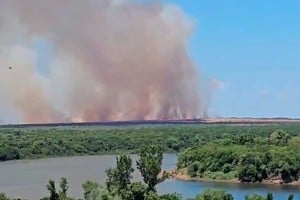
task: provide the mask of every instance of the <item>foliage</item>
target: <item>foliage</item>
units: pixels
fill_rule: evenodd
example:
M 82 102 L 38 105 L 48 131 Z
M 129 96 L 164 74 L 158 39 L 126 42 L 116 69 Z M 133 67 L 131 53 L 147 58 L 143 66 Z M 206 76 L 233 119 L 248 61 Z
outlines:
M 141 182 L 134 182 L 130 184 L 129 191 L 130 191 L 132 196 L 131 196 L 132 198 L 130 199 L 135 200 L 143 200 L 145 196 L 145 195 L 147 192 L 147 187 Z
M 49 200 L 58 200 L 59 198 L 59 196 L 57 192 L 56 191 L 55 182 L 53 180 L 49 180 L 49 182 L 47 186 L 47 188 L 50 193 L 50 195 Z
M 89 181 L 86 181 L 86 182 L 82 184 L 82 185 L 84 192 L 84 196 L 85 200 L 87 200 L 91 199 L 92 194 L 91 196 L 91 194 L 95 191 L 93 190 L 97 190 L 99 186 L 97 183 Z
M 163 181 L 163 177 L 161 178 L 158 177 L 159 173 L 161 173 L 161 168 L 163 156 L 163 148 L 159 146 L 151 145 L 153 146 L 146 146 L 142 147 L 139 156 L 140 157 L 138 161 L 137 162 L 137 167 L 139 170 L 143 178 L 144 182 L 148 185 L 148 189 L 151 191 L 155 191 L 155 186 L 159 183 Z
M 116 168 L 113 169 L 111 168 L 106 171 L 107 175 L 106 185 L 109 191 L 113 191 L 115 189 L 118 194 L 124 199 L 129 195 L 128 192 L 128 188 L 131 182 L 132 174 L 134 170 L 132 166 L 132 161 L 130 157 L 124 154 L 119 157 L 116 158 L 116 162 L 117 164 Z
M 260 195 L 255 194 L 253 195 L 247 195 L 245 198 L 245 200 L 266 200 L 266 198 Z
M 180 194 L 174 193 L 172 194 L 166 194 L 159 197 L 163 200 L 182 200 L 182 196 Z
M 260 134 L 260 130 L 257 126 L 256 129 L 257 133 L 240 132 L 228 134 L 223 133 L 221 138 L 217 135 L 212 139 L 208 140 L 198 135 L 195 144 L 181 152 L 179 156 L 177 165 L 178 169 L 186 169 L 189 176 L 194 177 L 214 179 L 227 180 L 237 178 L 242 182 L 261 182 L 265 180 L 281 179 L 283 183 L 287 183 L 295 181 L 299 179 L 300 171 L 300 150 L 299 146 L 300 138 L 297 134 L 290 134 L 281 129 L 275 130 L 273 132 Z M 200 146 L 198 141 L 202 141 Z M 260 128 L 264 130 L 265 126 Z
M 247 195 L 245 198 L 245 200 L 274 200 L 273 195 L 272 193 L 268 193 L 266 197 L 264 197 L 260 195 L 255 194 L 251 195 Z
M 18 127 L 8 126 L 0 127 L 0 161 L 49 157 L 81 155 L 118 154 L 125 152 L 128 153 L 138 153 L 140 148 L 141 144 L 156 144 L 162 146 L 166 152 L 179 152 L 189 147 L 200 147 L 210 142 L 214 142 L 223 146 L 235 144 L 236 145 L 244 145 L 249 146 L 253 144 L 260 145 L 266 145 L 264 144 L 283 146 L 287 145 L 299 148 L 299 142 L 295 138 L 300 132 L 300 124 L 283 124 L 275 126 L 274 125 L 258 126 L 234 126 L 212 125 L 156 125 L 122 126 L 86 126 L 78 127 L 74 126 L 52 127 Z M 282 132 L 287 133 L 291 138 L 285 136 Z M 277 130 L 277 134 L 270 135 Z
M 293 200 L 294 199 L 294 195 L 292 194 L 290 194 L 288 198 L 288 200 Z
M 84 127 L 76 127 L 72 126 L 66 127 L 30 127 L 26 128 L 0 127 L 0 161 L 23 159 L 31 159 L 49 157 L 84 155 L 119 154 L 124 152 L 129 153 L 138 153 L 140 149 L 140 144 L 156 144 L 164 147 L 167 152 L 177 152 L 181 149 L 186 148 L 192 144 L 192 139 L 198 132 L 198 126 L 182 126 L 172 125 L 160 126 L 154 125 L 152 126 L 124 126 L 104 127 L 106 126 L 92 127 L 88 126 Z
M 7 194 L 1 193 L 0 194 L 0 200 L 9 200 L 9 198 L 5 195 Z
M 58 193 L 56 189 L 55 181 L 50 179 L 47 185 L 47 188 L 51 196 L 42 198 L 42 200 L 73 200 L 73 199 L 67 196 L 68 184 L 67 179 L 63 177 L 60 181 L 60 187 L 61 189 Z
M 20 159 L 20 155 L 17 149 L 13 147 L 9 146 L 7 147 L 0 147 L 0 161 L 11 160 L 15 160 Z
M 233 200 L 233 199 L 232 195 L 227 193 L 223 190 L 213 189 L 215 190 L 211 189 L 207 189 L 209 190 L 205 190 L 203 193 L 196 196 L 196 200 Z
M 117 195 L 112 193 L 106 188 L 93 183 L 88 181 L 89 182 L 87 182 L 83 184 L 84 192 L 84 196 L 85 200 L 121 200 L 121 198 Z
M 272 193 L 268 193 L 266 199 L 267 200 L 273 200 L 274 198 L 273 199 L 273 194 Z
M 150 191 L 146 193 L 145 196 L 144 200 L 160 200 L 160 199 L 159 195 L 155 192 L 154 191 Z

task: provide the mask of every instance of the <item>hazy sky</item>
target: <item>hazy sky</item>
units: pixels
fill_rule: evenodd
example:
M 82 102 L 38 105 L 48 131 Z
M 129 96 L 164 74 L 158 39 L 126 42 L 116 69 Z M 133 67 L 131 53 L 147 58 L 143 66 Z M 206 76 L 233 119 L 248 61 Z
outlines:
M 196 30 L 190 42 L 189 49 L 190 54 L 204 75 L 221 81 L 221 87 L 215 91 L 210 108 L 211 114 L 221 116 L 238 116 L 271 117 L 275 116 L 290 117 L 300 117 L 300 23 L 299 0 L 276 1 L 272 0 L 203 0 L 179 0 L 169 1 L 182 8 L 186 14 L 194 20 L 196 25 Z M 36 47 L 39 53 L 38 64 L 40 73 L 47 74 L 47 66 L 51 61 L 51 49 L 46 42 L 36 40 Z

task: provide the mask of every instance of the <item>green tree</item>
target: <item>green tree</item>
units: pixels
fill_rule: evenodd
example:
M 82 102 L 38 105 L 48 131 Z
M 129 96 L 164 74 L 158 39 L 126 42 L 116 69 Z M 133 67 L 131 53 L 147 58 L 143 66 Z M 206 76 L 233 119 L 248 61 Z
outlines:
M 134 200 L 144 200 L 145 196 L 146 192 L 147 194 L 147 189 L 145 185 L 141 182 L 134 182 L 130 184 L 129 189 L 129 190 L 131 194 L 131 199 Z
M 233 200 L 233 196 L 231 194 L 227 193 L 223 190 L 215 189 L 209 189 L 205 190 L 202 194 L 197 195 L 195 200 Z
M 253 195 L 247 195 L 245 198 L 245 200 L 266 200 L 266 198 L 260 195 L 255 194 Z
M 1 193 L 0 194 L 0 200 L 11 200 L 5 195 L 7 194 Z
M 7 146 L 3 147 L 0 147 L 0 161 L 15 160 L 16 160 L 20 159 L 20 155 L 18 149 L 15 148 L 11 146 Z
M 97 183 L 89 181 L 87 181 L 82 185 L 84 192 L 84 196 L 85 200 L 88 200 L 90 197 L 90 193 L 91 195 L 92 191 L 96 190 L 99 186 Z
M 132 177 L 132 174 L 134 170 L 132 166 L 132 159 L 128 156 L 124 154 L 119 157 L 116 158 L 116 168 L 111 168 L 106 171 L 107 175 L 107 177 L 106 184 L 109 191 L 112 192 L 115 188 L 117 192 L 123 199 L 124 199 L 128 197 L 130 195 L 129 193 L 128 186 L 130 185 Z
M 60 183 L 61 191 L 57 192 L 55 184 L 55 181 L 50 179 L 47 185 L 47 188 L 50 193 L 50 197 L 45 197 L 41 199 L 46 200 L 70 200 L 73 198 L 67 197 L 68 184 L 67 179 L 63 177 L 62 179 L 61 177 Z
M 282 130 L 278 130 L 274 131 L 274 132 L 270 134 L 269 139 L 269 140 L 271 144 L 280 145 L 287 145 L 288 142 L 291 138 L 291 136 L 284 131 Z
M 160 199 L 159 195 L 155 192 L 154 191 L 150 191 L 145 194 L 145 199 L 143 200 L 160 200 Z
M 150 145 L 152 146 L 146 146 L 142 147 L 139 155 L 139 159 L 137 162 L 137 167 L 139 170 L 142 176 L 144 181 L 147 185 L 148 186 L 148 190 L 152 191 L 156 191 L 155 188 L 156 185 L 164 180 L 164 177 L 159 178 L 158 176 L 161 171 L 161 168 L 163 156 L 163 148 L 160 146 Z
M 182 200 L 182 196 L 176 193 L 172 193 L 174 194 L 167 194 L 160 196 L 160 199 L 163 200 Z
M 180 145 L 177 138 L 173 137 L 169 137 L 168 139 L 167 137 L 166 144 L 168 148 L 173 150 L 177 152 L 179 151 Z
M 201 163 L 197 161 L 195 161 L 190 165 L 188 166 L 187 171 L 188 175 L 192 177 L 196 177 L 200 169 Z
M 272 193 L 268 193 L 266 199 L 267 200 L 273 200 L 274 198 L 273 199 L 273 194 Z
M 57 192 L 56 191 L 55 181 L 50 179 L 48 183 L 47 188 L 50 193 L 50 195 L 49 200 L 59 200 L 59 196 Z
M 122 200 L 126 200 L 121 198 L 117 195 L 112 194 L 111 192 L 104 187 L 98 186 L 89 191 L 90 192 L 85 191 L 85 200 Z
M 240 163 L 240 167 L 238 175 L 240 181 L 243 182 L 260 182 L 263 180 L 263 176 L 265 173 L 263 168 L 263 164 L 259 156 L 252 153 L 250 153 L 243 155 L 243 156 Z
M 288 198 L 288 200 L 294 200 L 294 195 L 292 194 L 290 194 Z
M 61 194 L 66 197 L 67 195 L 67 191 L 69 187 L 68 188 L 68 183 L 66 178 L 62 177 L 64 178 L 61 178 L 60 185 L 61 190 Z

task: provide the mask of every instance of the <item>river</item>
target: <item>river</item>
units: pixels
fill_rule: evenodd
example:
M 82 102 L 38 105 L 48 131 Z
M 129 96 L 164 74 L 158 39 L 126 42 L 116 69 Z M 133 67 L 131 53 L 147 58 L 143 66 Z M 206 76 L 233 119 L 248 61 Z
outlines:
M 40 199 L 42 197 L 48 194 L 46 187 L 47 182 L 50 178 L 58 181 L 62 177 L 66 177 L 70 184 L 69 192 L 71 196 L 83 198 L 82 183 L 87 180 L 93 180 L 103 184 L 106 178 L 105 171 L 108 168 L 114 166 L 115 162 L 115 156 L 81 156 L 77 157 L 56 158 L 33 160 L 10 161 L 0 163 L 0 192 L 4 192 L 11 196 L 16 198 L 20 197 L 32 200 Z M 274 195 L 276 200 L 286 200 L 289 194 L 294 193 L 295 195 L 295 200 L 300 200 L 299 187 L 295 186 L 271 186 L 251 184 L 204 183 L 172 180 L 169 180 L 157 186 L 157 188 L 160 194 L 174 192 L 181 193 L 184 198 L 191 198 L 202 191 L 207 188 L 221 188 L 232 194 L 235 198 L 235 200 L 243 200 L 245 195 L 254 193 L 261 194 L 266 194 L 271 191 Z M 173 169 L 176 165 L 176 155 L 172 154 L 167 154 L 164 156 L 163 169 Z M 136 179 L 140 179 L 139 173 L 135 172 L 133 177 Z M 133 159 L 137 159 L 137 156 L 133 155 Z

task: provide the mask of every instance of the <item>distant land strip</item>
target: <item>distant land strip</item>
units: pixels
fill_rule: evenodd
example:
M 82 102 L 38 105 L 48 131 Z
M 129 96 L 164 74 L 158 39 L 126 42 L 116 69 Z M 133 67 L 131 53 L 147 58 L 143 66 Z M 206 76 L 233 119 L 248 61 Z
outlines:
M 118 121 L 109 121 L 97 122 L 65 123 L 49 123 L 41 124 L 43 123 L 37 124 L 6 124 L 0 125 L 0 128 L 10 128 L 10 127 L 14 128 L 45 127 L 49 127 L 72 126 L 119 126 L 142 125 L 158 125 L 177 124 L 181 125 L 188 124 L 217 124 L 224 125 L 228 124 L 235 125 L 267 124 L 300 123 L 300 119 L 294 118 L 236 118 L 199 118 L 195 119 L 175 120 L 140 120 Z

